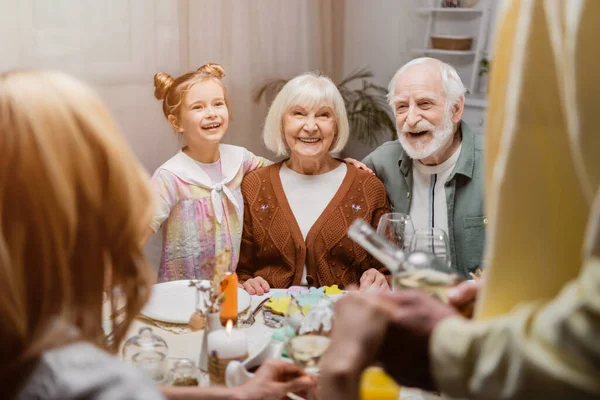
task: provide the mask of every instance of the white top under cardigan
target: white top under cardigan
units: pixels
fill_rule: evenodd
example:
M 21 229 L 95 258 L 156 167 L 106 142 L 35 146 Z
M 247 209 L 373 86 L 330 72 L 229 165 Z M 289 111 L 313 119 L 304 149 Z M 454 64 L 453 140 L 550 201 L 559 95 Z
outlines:
M 317 175 L 306 175 L 298 173 L 290 169 L 283 163 L 280 169 L 280 177 L 285 195 L 303 236 L 305 240 L 311 228 L 325 209 L 339 189 L 346 175 L 347 167 L 345 163 L 341 163 L 338 167 L 326 173 Z M 301 282 L 302 285 L 308 285 L 306 278 L 307 273 L 305 264 Z

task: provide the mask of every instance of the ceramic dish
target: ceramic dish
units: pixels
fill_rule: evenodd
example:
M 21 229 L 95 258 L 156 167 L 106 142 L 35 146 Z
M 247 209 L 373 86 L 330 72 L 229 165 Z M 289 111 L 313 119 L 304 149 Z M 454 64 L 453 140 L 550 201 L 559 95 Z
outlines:
M 195 310 L 195 287 L 189 287 L 189 280 L 175 281 L 160 283 L 153 286 L 151 295 L 148 302 L 141 312 L 144 316 L 155 320 L 170 323 L 187 324 L 191 315 Z M 244 290 L 238 287 L 238 313 L 241 314 L 249 308 L 251 301 L 251 296 Z

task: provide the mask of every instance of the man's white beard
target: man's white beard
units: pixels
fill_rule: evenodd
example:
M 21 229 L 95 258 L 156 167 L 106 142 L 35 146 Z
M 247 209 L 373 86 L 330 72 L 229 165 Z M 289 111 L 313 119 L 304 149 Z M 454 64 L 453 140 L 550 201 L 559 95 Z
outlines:
M 410 158 L 416 160 L 421 160 L 434 154 L 444 147 L 453 136 L 452 108 L 448 108 L 445 113 L 442 127 L 439 128 L 425 120 L 420 121 L 416 126 L 411 129 L 405 122 L 402 128 L 398 133 L 399 142 Z M 409 132 L 422 132 L 425 131 L 430 131 L 434 137 L 427 145 L 423 146 L 417 142 L 416 145 L 408 140 L 406 136 Z

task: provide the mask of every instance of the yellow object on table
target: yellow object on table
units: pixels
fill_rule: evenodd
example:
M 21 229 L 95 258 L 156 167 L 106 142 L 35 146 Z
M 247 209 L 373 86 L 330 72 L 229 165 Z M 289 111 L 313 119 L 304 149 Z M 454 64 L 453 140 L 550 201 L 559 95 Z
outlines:
M 361 400 L 399 400 L 400 386 L 379 367 L 368 367 L 363 373 L 361 378 L 359 391 Z

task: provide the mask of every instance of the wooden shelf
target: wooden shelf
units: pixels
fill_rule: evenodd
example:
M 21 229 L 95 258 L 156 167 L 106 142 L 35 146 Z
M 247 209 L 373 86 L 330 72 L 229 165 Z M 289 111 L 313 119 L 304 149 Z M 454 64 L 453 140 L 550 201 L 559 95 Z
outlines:
M 476 52 L 472 50 L 464 51 L 452 50 L 430 49 L 414 49 L 413 48 L 412 53 L 425 54 L 451 55 L 472 56 L 476 54 Z
M 454 13 L 458 13 L 469 14 L 467 13 L 476 14 L 482 14 L 484 10 L 477 8 L 459 8 L 441 7 L 438 7 L 434 8 L 420 8 L 416 10 L 419 12 L 424 12 L 422 13 L 431 12 L 437 12 Z

